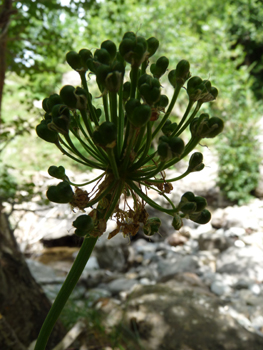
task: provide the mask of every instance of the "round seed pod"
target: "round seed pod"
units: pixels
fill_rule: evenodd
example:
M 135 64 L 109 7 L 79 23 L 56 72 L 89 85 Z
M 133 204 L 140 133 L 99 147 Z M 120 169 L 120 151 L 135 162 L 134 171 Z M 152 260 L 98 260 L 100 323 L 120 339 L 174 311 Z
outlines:
M 121 41 L 119 48 L 119 51 L 121 55 L 128 63 L 132 63 L 133 51 L 133 50 L 135 46 L 135 39 L 125 38 Z
M 94 54 L 94 59 L 100 62 L 101 64 L 108 65 L 110 64 L 111 58 L 109 52 L 105 49 L 101 48 L 103 49 L 97 49 Z
M 52 111 L 52 109 L 54 106 L 62 103 L 62 101 L 61 97 L 57 94 L 52 94 L 48 99 L 47 103 L 48 105 L 49 111 Z
M 148 57 L 150 57 L 154 55 L 157 50 L 159 46 L 159 41 L 154 37 L 149 37 L 151 38 L 147 39 L 147 45 Z
M 55 130 L 64 135 L 68 133 L 69 132 L 69 128 L 71 117 L 69 109 L 64 105 L 60 104 L 62 105 L 55 105 L 52 109 L 52 123 L 50 123 L 49 127 L 53 129 L 51 130 Z
M 68 203 L 72 200 L 74 195 L 73 191 L 71 187 L 67 182 L 63 181 L 56 186 L 52 186 L 48 188 L 46 195 L 49 200 L 56 203 Z
M 129 115 L 131 115 L 135 109 L 137 107 L 141 106 L 141 104 L 139 100 L 134 98 L 129 99 L 125 106 L 126 113 Z
M 144 234 L 148 236 L 151 236 L 158 232 L 161 225 L 161 221 L 158 217 L 154 217 L 147 220 L 146 223 L 143 228 Z
M 171 133 L 176 129 L 177 125 L 176 123 L 173 123 L 168 119 L 165 123 L 162 129 L 162 131 L 166 136 L 170 136 Z
M 110 40 L 105 40 L 107 41 L 102 42 L 101 47 L 103 49 L 105 49 L 108 53 L 110 57 L 111 62 L 115 57 L 117 52 L 117 48 L 115 44 L 115 43 Z
M 76 108 L 77 103 L 77 99 L 75 95 L 75 87 L 71 85 L 64 85 L 60 91 L 60 96 L 64 104 L 65 103 L 68 107 L 72 108 Z
M 58 179 L 64 180 L 62 179 L 64 179 L 66 175 L 65 172 L 65 168 L 62 166 L 56 167 L 58 166 L 50 166 L 48 170 L 49 175 Z
M 201 138 L 205 136 L 203 135 L 206 135 L 209 129 L 208 121 L 210 117 L 209 118 L 209 114 L 205 113 L 202 113 L 198 118 L 194 118 L 190 124 L 190 131 L 192 135 L 192 137 L 196 137 Z
M 143 98 L 146 102 L 147 104 L 152 105 L 156 103 L 160 98 L 160 88 L 158 87 L 151 86 L 147 84 L 143 84 L 140 88 L 140 93 Z
M 185 81 L 189 79 L 191 75 L 190 74 L 190 66 L 189 62 L 185 60 L 181 60 L 177 65 L 176 69 L 170 71 L 168 75 L 169 82 L 170 82 L 173 87 L 175 88 L 178 84 L 182 86 L 185 82 Z
M 221 133 L 224 128 L 224 124 L 223 120 L 217 117 L 213 117 L 208 120 L 208 126 L 209 130 L 208 131 L 204 137 L 205 138 L 212 138 L 216 137 L 219 133 Z
M 126 101 L 129 99 L 130 95 L 131 87 L 131 83 L 127 81 L 127 83 L 126 81 L 123 85 L 123 100 Z
M 42 102 L 42 107 L 46 112 L 50 112 L 50 110 L 48 104 L 48 98 L 45 98 Z
M 175 230 L 179 230 L 183 225 L 183 222 L 181 217 L 177 214 L 175 214 L 175 216 L 173 218 L 172 222 L 172 226 L 173 226 Z
M 184 141 L 180 138 L 176 137 L 172 137 L 170 138 L 169 139 L 169 145 L 174 157 L 180 157 L 184 150 Z
M 135 40 L 136 40 L 136 34 L 133 32 L 126 32 L 123 36 L 122 40 L 126 39 Z
M 195 212 L 197 207 L 196 203 L 192 202 L 188 202 L 186 203 L 181 206 L 180 207 L 180 211 L 181 211 L 185 214 L 195 213 L 193 212 Z
M 187 192 L 185 192 L 182 196 L 180 202 L 180 203 L 185 202 L 194 202 L 195 198 L 195 196 L 193 192 L 189 191 Z
M 81 70 L 83 67 L 83 66 L 82 62 L 81 57 L 77 52 L 73 51 L 69 51 L 66 55 L 66 60 L 67 62 L 71 67 L 72 68 L 77 71 Z
M 169 100 L 167 96 L 165 95 L 160 95 L 160 96 L 159 100 L 155 103 L 155 105 L 157 108 L 164 109 L 169 104 Z
M 117 71 L 113 71 L 108 74 L 105 81 L 105 86 L 108 91 L 117 93 L 119 90 L 123 79 L 123 75 L 122 72 Z
M 198 152 L 196 152 L 192 154 L 190 158 L 188 167 L 187 171 L 191 172 L 200 171 L 204 168 L 203 160 L 203 156 L 202 153 Z
M 160 156 L 163 161 L 168 160 L 166 159 L 170 158 L 170 149 L 168 143 L 164 142 L 161 142 L 158 146 L 158 147 L 157 151 L 159 156 Z
M 201 224 L 206 224 L 210 221 L 211 217 L 211 214 L 206 208 L 199 213 L 190 214 L 189 217 L 190 219 L 196 223 Z
M 107 65 L 102 64 L 97 68 L 96 73 L 96 80 L 98 85 L 101 86 L 99 85 L 105 86 L 106 79 L 109 73 L 111 73 L 111 70 L 109 66 Z M 104 51 L 106 51 L 105 49 Z
M 72 226 L 76 228 L 75 233 L 77 235 L 82 237 L 89 233 L 94 227 L 94 223 L 92 218 L 88 215 L 79 215 L 76 220 L 73 221 Z
M 58 141 L 58 132 L 56 131 L 50 130 L 48 126 L 50 123 L 50 121 L 42 120 L 40 124 L 36 126 L 36 132 L 39 137 L 44 140 L 51 143 L 57 143 Z
M 93 57 L 93 56 L 90 50 L 85 49 L 81 49 L 78 54 L 80 55 L 78 56 L 80 56 L 83 68 L 87 71 L 88 70 L 87 61 L 89 59 Z
M 165 135 L 161 135 L 163 136 L 159 137 L 159 143 L 164 142 L 166 142 L 168 145 L 169 141 L 169 137 Z
M 135 108 L 131 114 L 128 114 L 128 118 L 131 123 L 135 128 L 138 128 L 142 127 L 147 124 L 151 117 L 152 111 L 150 106 L 148 105 L 143 104 Z
M 200 196 L 196 196 L 194 200 L 194 201 L 196 205 L 196 212 L 199 212 L 203 210 L 207 206 L 207 202 L 205 198 Z
M 117 138 L 117 129 L 115 125 L 111 122 L 105 121 L 99 126 L 97 130 L 94 131 L 93 135 L 93 139 L 95 143 L 99 145 L 104 147 L 111 148 L 115 147 Z
M 150 66 L 150 70 L 154 77 L 155 78 L 159 79 L 166 71 L 168 67 L 169 63 L 169 59 L 167 57 L 163 56 L 157 60 L 155 64 L 153 64 Z

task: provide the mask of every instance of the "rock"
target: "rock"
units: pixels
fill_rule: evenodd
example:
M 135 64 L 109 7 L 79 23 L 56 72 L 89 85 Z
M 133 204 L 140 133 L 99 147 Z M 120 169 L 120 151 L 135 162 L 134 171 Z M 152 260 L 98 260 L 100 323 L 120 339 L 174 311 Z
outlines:
M 215 232 L 213 233 L 209 232 L 211 233 L 204 233 L 200 235 L 198 239 L 199 249 L 202 250 L 212 250 L 217 249 L 221 252 L 225 250 L 231 245 L 232 245 L 231 241 L 226 237 L 223 234 Z
M 131 291 L 131 290 L 138 282 L 137 280 L 121 278 L 119 279 L 117 279 L 111 282 L 107 285 L 108 290 L 114 295 L 119 293 L 123 291 Z
M 225 231 L 225 235 L 228 237 L 236 237 L 234 236 L 238 237 L 243 236 L 246 234 L 246 230 L 242 227 L 233 227 L 235 226 L 231 227 L 227 230 Z
M 237 322 L 237 320 L 226 312 L 221 312 L 222 308 L 222 302 L 212 294 L 199 287 L 189 287 L 186 282 L 182 282 L 170 281 L 169 283 L 153 285 L 154 286 L 139 286 L 129 295 L 129 299 L 122 304 L 114 314 L 105 314 L 104 323 L 107 327 L 113 327 L 120 324 L 129 332 L 134 333 L 134 337 L 139 338 L 141 344 L 133 347 L 136 350 L 142 348 L 149 350 L 206 350 L 210 349 L 231 350 L 249 350 L 247 349 L 260 350 L 263 348 L 263 338 L 256 334 L 248 331 Z M 262 324 L 260 318 L 258 324 Z
M 171 279 L 176 275 L 180 273 L 186 272 L 190 272 L 195 273 L 200 265 L 197 256 L 191 256 L 193 255 L 187 256 L 180 256 L 179 254 L 171 261 L 161 260 L 158 264 L 158 273 L 159 275 L 158 282 L 163 282 L 167 281 Z
M 253 246 L 247 246 L 242 248 L 232 247 L 229 248 L 225 251 L 219 257 L 217 261 L 217 272 L 223 274 L 221 273 L 226 273 L 230 275 L 235 275 L 238 277 L 245 276 L 253 281 L 263 282 L 263 250 L 257 247 Z
M 263 218 L 261 214 L 262 213 L 263 205 L 262 201 L 257 199 L 253 199 L 249 204 L 240 207 L 236 206 L 231 207 L 227 207 L 223 209 L 218 209 L 213 213 L 211 221 L 212 226 L 216 228 L 221 228 L 228 229 L 232 227 L 237 227 L 242 228 L 246 230 L 250 229 L 255 230 L 260 230 L 263 226 Z
M 26 261 L 31 273 L 37 282 L 41 284 L 50 284 L 50 283 L 54 284 L 58 284 L 63 283 L 65 279 L 64 274 L 59 273 L 51 267 L 43 264 L 37 261 L 30 259 L 26 259 Z
M 100 268 L 109 270 L 114 271 L 125 271 L 127 268 L 129 253 L 128 244 L 129 246 L 129 240 L 122 237 L 121 233 L 116 235 L 112 239 L 108 240 L 108 234 L 113 228 L 114 222 L 109 224 L 107 230 L 99 239 L 94 249 L 94 253 L 97 259 Z
M 103 298 L 107 298 L 111 296 L 111 293 L 107 290 L 99 288 L 93 288 L 86 291 L 85 295 L 85 299 L 88 299 L 89 303 L 90 307 L 91 306 L 95 303 L 100 299 Z
M 179 245 L 184 245 L 187 241 L 188 240 L 187 237 L 184 236 L 179 233 L 173 233 L 172 235 L 168 237 L 167 242 L 170 246 L 174 246 L 175 247 Z
M 232 291 L 231 287 L 230 287 L 222 282 L 224 281 L 214 281 L 211 285 L 211 291 L 217 295 L 220 296 L 225 295 L 229 295 Z

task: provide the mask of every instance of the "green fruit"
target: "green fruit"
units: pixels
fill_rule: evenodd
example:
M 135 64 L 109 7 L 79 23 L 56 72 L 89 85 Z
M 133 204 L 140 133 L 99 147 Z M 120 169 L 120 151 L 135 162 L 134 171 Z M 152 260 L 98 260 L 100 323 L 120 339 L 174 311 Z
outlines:
M 170 138 L 169 139 L 169 145 L 174 157 L 180 157 L 184 150 L 184 141 L 180 138 L 176 137 L 172 137 Z
M 77 219 L 71 224 L 76 228 L 75 233 L 75 234 L 82 237 L 88 234 L 94 227 L 94 223 L 92 219 L 89 215 L 81 215 L 77 217 Z
M 205 209 L 200 212 L 202 213 L 198 213 L 190 214 L 189 217 L 190 219 L 196 223 L 201 224 L 206 224 L 210 221 L 211 217 L 211 213 L 207 210 Z
M 69 51 L 66 55 L 66 60 L 67 62 L 71 67 L 72 68 L 77 71 L 82 69 L 83 68 L 83 64 L 81 58 L 81 57 L 77 52 L 73 51 Z
M 158 232 L 161 225 L 161 221 L 158 217 L 154 217 L 147 220 L 146 223 L 143 228 L 144 234 L 148 236 L 151 236 Z
M 203 161 L 203 157 L 202 153 L 198 152 L 196 152 L 192 154 L 190 158 L 188 167 L 187 171 L 192 172 L 199 171 L 203 169 L 204 167 Z
M 97 130 L 94 131 L 93 135 L 93 139 L 95 143 L 104 147 L 111 148 L 115 147 L 117 138 L 117 129 L 115 125 L 111 122 L 105 121 L 99 126 Z
M 103 42 L 102 41 L 101 48 L 106 50 L 108 53 L 110 57 L 110 60 L 113 60 L 115 58 L 117 50 L 115 43 L 110 40 L 107 40 Z
M 192 202 L 188 202 L 186 203 L 181 206 L 180 207 L 180 211 L 181 211 L 185 214 L 195 213 L 193 212 L 195 212 L 197 207 L 196 203 Z
M 66 175 L 65 172 L 65 168 L 62 166 L 56 167 L 58 166 L 50 166 L 48 170 L 49 175 L 58 179 L 64 180 L 62 179 L 64 179 Z
M 148 57 L 150 57 L 154 55 L 157 50 L 159 46 L 159 41 L 154 37 L 150 37 L 152 38 L 147 39 L 147 45 Z
M 50 130 L 48 126 L 50 123 L 50 121 L 44 120 L 42 120 L 40 124 L 36 126 L 36 132 L 39 137 L 44 140 L 51 143 L 57 143 L 58 141 L 58 132 L 56 131 Z
M 58 203 L 68 203 L 72 200 L 74 195 L 73 191 L 71 187 L 67 182 L 63 181 L 56 186 L 53 186 L 49 187 L 46 194 L 48 199 L 53 202 Z
M 181 217 L 177 214 L 175 214 L 175 216 L 173 218 L 172 222 L 172 226 L 173 226 L 175 230 L 179 230 L 183 225 L 183 222 Z

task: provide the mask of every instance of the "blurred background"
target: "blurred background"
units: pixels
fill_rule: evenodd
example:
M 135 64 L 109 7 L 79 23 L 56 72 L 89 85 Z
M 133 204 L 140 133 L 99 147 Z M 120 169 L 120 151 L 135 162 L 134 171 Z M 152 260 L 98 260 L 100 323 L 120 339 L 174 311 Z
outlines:
M 125 32 L 132 31 L 147 38 L 154 36 L 161 42 L 156 55 L 152 58 L 153 62 L 163 54 L 169 58 L 169 70 L 175 68 L 180 59 L 185 59 L 190 62 L 192 75 L 199 75 L 204 79 L 209 79 L 219 90 L 219 95 L 215 102 L 203 106 L 201 111 L 225 119 L 225 129 L 222 135 L 199 146 L 202 153 L 206 147 L 214 152 L 208 160 L 207 167 L 216 168 L 212 184 L 213 190 L 210 206 L 247 206 L 256 198 L 263 199 L 262 163 L 263 99 L 263 5 L 262 0 L 227 0 L 220 2 L 216 0 L 197 1 L 193 0 L 89 0 L 31 0 L 19 1 L 3 0 L 0 9 L 0 205 L 3 209 L 2 226 L 5 219 L 10 236 L 5 245 L 13 248 L 13 254 L 17 250 L 16 242 L 10 243 L 10 237 L 15 234 L 21 251 L 29 257 L 31 251 L 37 252 L 28 241 L 24 242 L 25 227 L 18 230 L 20 221 L 29 211 L 34 212 L 35 208 L 27 204 L 34 202 L 38 207 L 43 205 L 44 210 L 50 205 L 45 197 L 47 170 L 50 165 L 62 165 L 73 175 L 87 175 L 90 170 L 75 164 L 65 157 L 52 145 L 36 137 L 35 128 L 43 116 L 42 100 L 51 94 L 58 93 L 63 84 L 80 85 L 79 76 L 66 64 L 65 56 L 68 51 L 86 48 L 93 51 L 107 38 L 118 44 Z M 187 95 L 182 92 L 171 119 L 179 120 L 186 105 Z M 68 309 L 69 315 L 64 318 L 64 325 L 68 330 L 72 325 L 71 319 L 75 320 L 75 307 Z M 90 313 L 90 321 L 100 325 L 96 313 Z M 27 345 L 37 337 L 35 333 L 23 342 Z M 2 240 L 0 258 L 3 257 L 4 240 Z M 169 91 L 168 79 L 162 85 Z M 119 349 L 126 349 L 120 339 Z M 96 99 L 97 106 L 101 107 L 101 99 Z M 3 306 L 0 302 L 2 314 L 6 317 Z M 33 242 L 37 244 L 42 234 Z M 63 331 L 57 330 L 59 335 L 59 340 Z M 8 237 L 6 231 L 0 235 Z M 81 314 L 82 305 L 78 310 Z

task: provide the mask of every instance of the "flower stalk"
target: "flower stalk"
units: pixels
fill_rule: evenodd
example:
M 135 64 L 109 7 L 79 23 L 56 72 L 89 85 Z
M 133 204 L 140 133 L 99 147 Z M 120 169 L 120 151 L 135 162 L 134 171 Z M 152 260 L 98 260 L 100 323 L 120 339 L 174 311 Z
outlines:
M 84 48 L 78 52 L 70 51 L 66 56 L 67 63 L 80 75 L 82 86 L 77 88 L 67 85 L 62 88 L 59 94 L 54 94 L 43 100 L 44 115 L 42 120 L 36 128 L 37 135 L 46 142 L 52 143 L 64 154 L 74 161 L 102 171 L 101 175 L 92 180 L 82 184 L 76 184 L 69 179 L 63 167 L 54 165 L 49 168 L 49 174 L 62 181 L 56 186 L 51 186 L 47 192 L 48 199 L 56 203 L 69 203 L 74 210 L 78 209 L 84 213 L 73 222 L 76 235 L 85 237 L 79 253 L 45 321 L 36 344 L 35 350 L 44 350 L 53 327 L 82 272 L 90 256 L 98 238 L 106 231 L 109 217 L 116 221 L 116 229 L 108 234 L 109 240 L 121 231 L 124 236 L 135 236 L 141 225 L 144 233 L 149 236 L 158 233 L 161 222 L 158 217 L 148 218 L 146 204 L 171 216 L 171 224 L 177 230 L 183 226 L 182 218 L 189 219 L 199 224 L 206 224 L 211 218 L 204 198 L 195 196 L 192 192 L 187 192 L 183 195 L 179 204 L 175 205 L 167 195 L 173 190 L 172 182 L 180 180 L 192 172 L 203 170 L 203 155 L 197 151 L 190 156 L 188 169 L 176 177 L 167 180 L 164 171 L 189 155 L 202 139 L 216 137 L 223 129 L 223 121 L 207 114 L 197 116 L 202 104 L 216 99 L 218 92 L 211 82 L 195 76 L 191 78 L 189 61 L 181 60 L 174 69 L 169 69 L 169 60 L 164 55 L 156 60 L 152 58 L 158 49 L 159 41 L 153 37 L 146 39 L 131 32 L 126 32 L 118 48 L 111 40 L 104 41 L 94 53 Z M 173 121 L 172 112 L 182 88 L 186 89 L 189 97 L 188 106 L 178 125 Z M 86 73 L 95 75 L 101 94 L 103 111 L 96 107 L 88 86 Z M 174 90 L 170 103 L 168 97 L 164 95 L 161 79 L 168 72 L 169 81 Z M 147 195 L 147 189 L 153 190 L 167 202 L 168 208 L 160 206 Z M 192 136 L 187 140 L 181 138 L 183 131 L 189 127 Z M 95 181 L 95 186 L 90 193 L 80 188 Z M 125 81 L 125 72 L 130 65 L 130 80 Z M 133 206 L 128 205 L 128 196 L 133 202 Z M 191 109 L 196 104 L 191 115 Z

